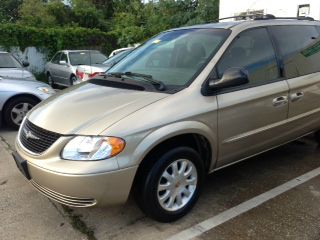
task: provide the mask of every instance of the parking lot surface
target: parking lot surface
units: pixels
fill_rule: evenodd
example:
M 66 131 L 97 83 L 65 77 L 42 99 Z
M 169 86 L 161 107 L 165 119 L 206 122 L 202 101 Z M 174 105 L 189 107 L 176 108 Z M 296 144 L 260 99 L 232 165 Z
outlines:
M 17 170 L 10 154 L 13 149 L 13 144 L 16 133 L 2 128 L 0 132 L 0 193 L 0 239 L 124 239 L 179 239 L 179 233 L 191 229 L 196 229 L 197 224 L 226 212 L 234 207 L 258 196 L 320 167 L 320 147 L 309 137 L 293 142 L 243 162 L 221 170 L 208 177 L 202 194 L 197 204 L 190 214 L 178 221 L 170 224 L 158 223 L 146 217 L 138 208 L 131 198 L 125 205 L 107 208 L 77 209 L 66 208 L 49 200 L 33 189 Z M 320 240 L 320 176 L 316 176 L 311 179 L 276 196 L 254 208 L 248 210 L 212 228 L 207 229 L 193 238 L 196 239 L 300 239 Z

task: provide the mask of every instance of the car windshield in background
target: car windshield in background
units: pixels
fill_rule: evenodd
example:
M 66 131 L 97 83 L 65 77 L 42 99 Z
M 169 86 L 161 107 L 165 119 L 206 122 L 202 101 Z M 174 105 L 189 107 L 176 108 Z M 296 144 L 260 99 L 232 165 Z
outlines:
M 124 58 L 131 52 L 133 51 L 131 50 L 126 50 L 124 51 L 123 51 L 119 53 L 118 54 L 111 57 L 104 62 L 103 63 L 103 64 L 108 66 L 112 66 L 120 61 Z
M 167 86 L 173 88 L 180 88 L 186 86 L 204 67 L 214 55 L 230 33 L 230 30 L 222 29 L 182 29 L 163 33 L 153 38 L 137 49 L 107 72 L 110 73 L 137 73 L 151 76 L 155 80 L 163 82 Z M 135 79 L 140 80 L 137 76 Z
M 106 56 L 99 52 L 84 51 L 82 52 L 70 52 L 69 55 L 71 65 L 87 65 L 98 64 L 102 64 L 107 58 Z
M 22 68 L 22 66 L 14 57 L 7 53 L 0 53 L 0 68 Z

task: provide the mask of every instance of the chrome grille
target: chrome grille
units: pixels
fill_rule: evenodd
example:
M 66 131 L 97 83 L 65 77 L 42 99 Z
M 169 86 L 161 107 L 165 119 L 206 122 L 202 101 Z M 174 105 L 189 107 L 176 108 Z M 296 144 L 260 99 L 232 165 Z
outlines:
M 35 154 L 40 154 L 47 150 L 52 144 L 58 140 L 61 136 L 60 134 L 49 131 L 41 128 L 26 120 L 23 125 L 21 129 L 19 138 L 21 143 L 26 149 Z
M 31 184 L 41 193 L 47 197 L 61 204 L 73 207 L 89 207 L 93 206 L 97 204 L 97 202 L 95 199 L 91 198 L 83 198 L 67 196 L 56 192 L 45 187 L 40 185 L 33 180 L 30 180 Z

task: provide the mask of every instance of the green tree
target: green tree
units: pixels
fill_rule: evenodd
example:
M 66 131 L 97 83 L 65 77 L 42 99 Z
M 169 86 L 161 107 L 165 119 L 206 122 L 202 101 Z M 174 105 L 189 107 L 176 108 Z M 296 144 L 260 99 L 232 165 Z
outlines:
M 47 12 L 52 16 L 55 18 L 55 22 L 60 26 L 62 26 L 69 25 L 71 21 L 72 17 L 72 11 L 70 6 L 69 5 L 65 5 L 61 0 L 51 0 L 46 6 L 47 8 Z
M 31 26 L 40 27 L 51 27 L 55 25 L 56 25 L 56 21 L 55 17 L 50 14 L 49 13 L 46 3 L 45 3 L 41 0 L 24 0 L 22 4 L 19 12 L 20 14 L 20 19 L 21 23 Z
M 0 0 L 0 22 L 16 22 L 19 16 L 19 8 L 22 3 L 22 0 Z
M 100 29 L 104 31 L 108 31 L 108 25 L 106 21 L 104 19 L 104 15 L 102 10 L 96 8 L 92 1 L 88 0 L 73 0 L 71 8 L 72 8 L 72 17 L 71 19 L 76 25 L 87 28 L 96 28 Z
M 112 23 L 113 27 L 112 33 L 116 36 L 118 40 L 117 42 L 121 47 L 125 47 L 131 44 L 137 43 L 144 39 L 144 28 L 138 24 L 137 23 L 137 19 L 135 15 L 130 13 L 124 12 L 120 12 L 122 13 L 117 13 L 114 15 L 113 24 Z
M 196 11 L 197 18 L 199 22 L 203 23 L 204 22 L 213 22 L 218 20 L 219 16 L 219 0 L 198 0 L 198 5 Z
M 111 0 L 92 0 L 92 2 L 95 6 L 98 9 L 102 10 L 103 14 L 105 19 L 111 19 L 114 13 L 114 11 L 115 1 Z

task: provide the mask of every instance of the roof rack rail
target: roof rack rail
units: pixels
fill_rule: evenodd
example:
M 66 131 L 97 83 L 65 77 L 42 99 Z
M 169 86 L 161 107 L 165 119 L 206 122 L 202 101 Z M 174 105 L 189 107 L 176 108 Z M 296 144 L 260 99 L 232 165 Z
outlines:
M 298 20 L 302 20 L 315 21 L 315 19 L 311 17 L 299 16 L 301 17 L 276 17 L 276 19 L 287 19 Z
M 254 20 L 260 20 L 264 19 L 262 20 L 271 19 L 276 19 L 276 17 L 274 15 L 270 14 L 262 15 L 264 14 L 249 14 L 245 15 L 239 15 L 227 17 L 218 19 L 218 21 L 223 20 L 235 18 L 245 19 L 250 18 Z
M 266 15 L 260 14 L 249 14 L 247 15 L 240 15 L 228 17 L 218 19 L 218 21 L 223 20 L 236 18 L 245 20 L 249 18 L 249 19 L 256 20 L 265 20 L 280 19 L 284 19 L 300 20 L 315 21 L 315 19 L 311 17 L 306 17 L 302 16 L 298 17 L 275 17 L 274 15 L 270 14 L 264 14 Z

